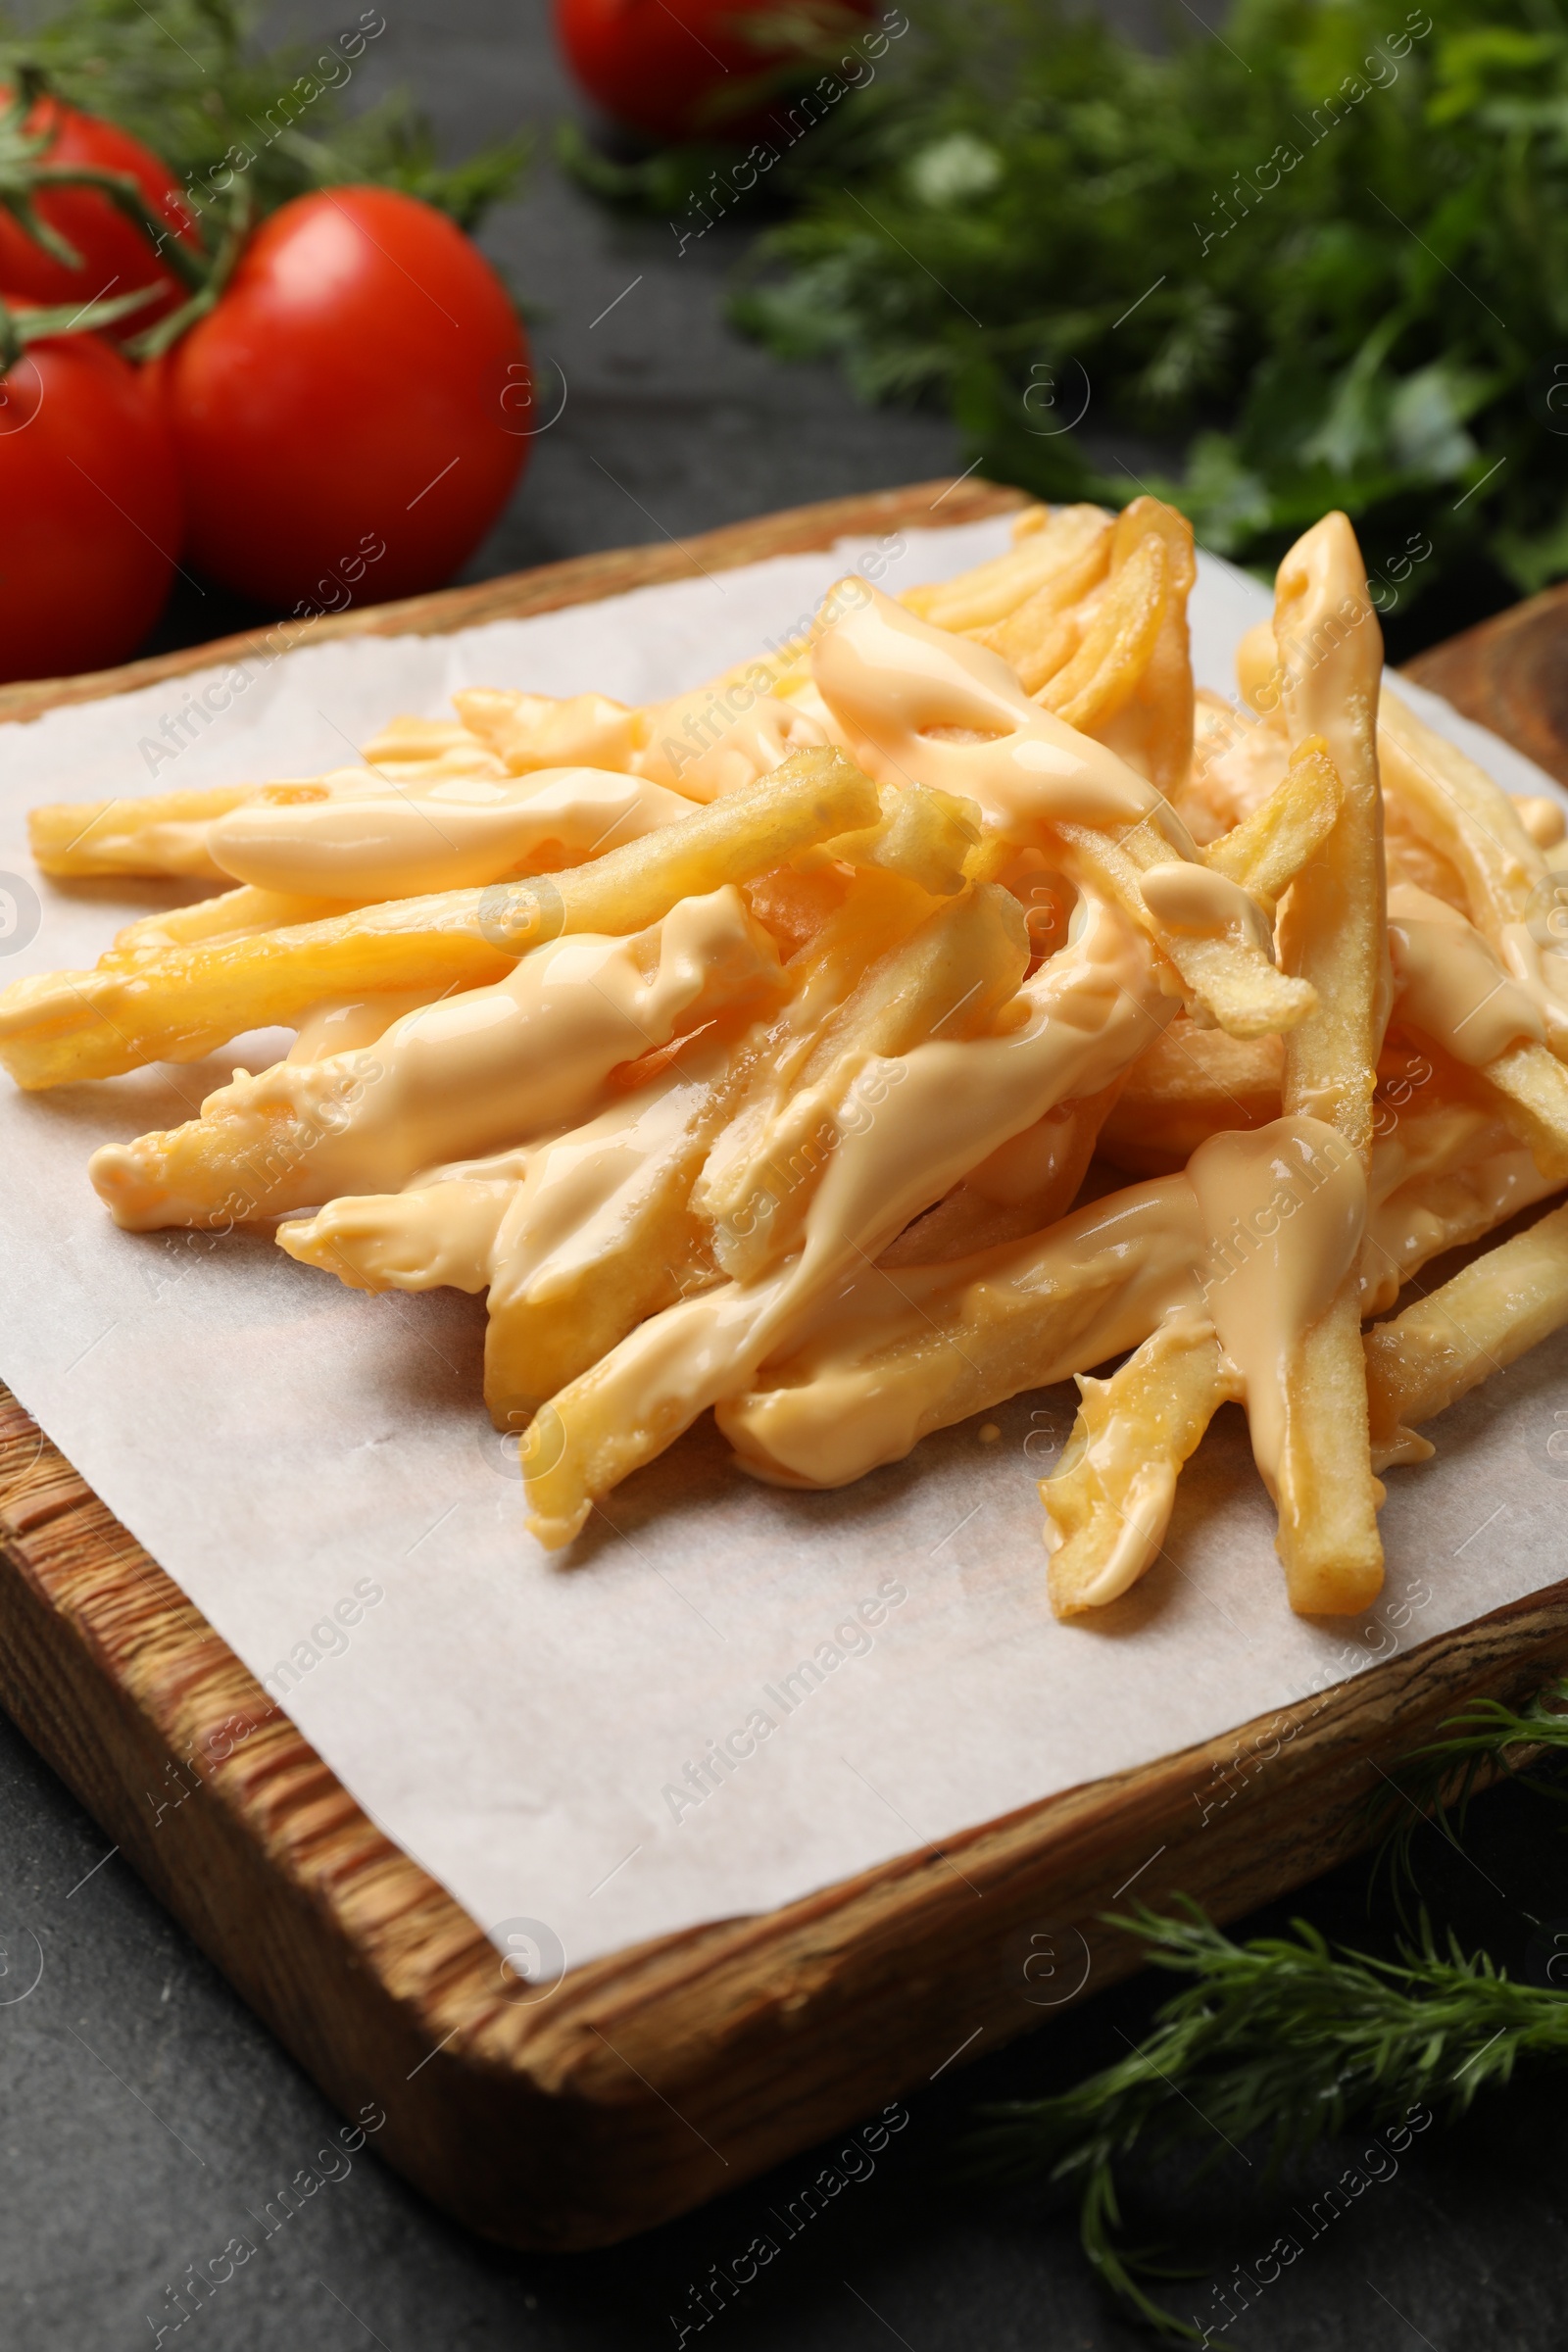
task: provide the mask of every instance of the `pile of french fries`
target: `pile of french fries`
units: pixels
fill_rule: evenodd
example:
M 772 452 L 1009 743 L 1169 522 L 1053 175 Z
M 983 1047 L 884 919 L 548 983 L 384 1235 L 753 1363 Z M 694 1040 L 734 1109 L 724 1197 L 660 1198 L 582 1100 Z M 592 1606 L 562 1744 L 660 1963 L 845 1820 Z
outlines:
M 1186 616 L 1196 564 L 1185 519 L 1148 497 L 1114 516 L 1088 506 L 1021 513 L 1008 554 L 893 600 L 856 576 L 839 584 L 800 642 L 663 706 L 482 690 L 456 696 L 457 719 L 394 718 L 353 770 L 34 810 L 32 848 L 45 874 L 194 876 L 214 894 L 127 926 L 92 970 L 23 979 L 0 996 L 0 1055 L 18 1085 L 38 1090 L 203 1056 L 258 1028 L 297 1032 L 285 1060 L 219 1087 L 185 1125 L 98 1151 L 90 1178 L 123 1228 L 265 1226 L 292 1258 L 368 1292 L 450 1286 L 488 1296 L 485 1403 L 518 1438 L 532 1532 L 566 1544 L 612 1490 L 711 1409 L 746 1469 L 781 1484 L 838 1487 L 1016 1394 L 1077 1376 L 1080 1413 L 1044 1498 L 1051 1605 L 1066 1618 L 1116 1600 L 1161 1556 L 1181 1470 L 1222 1402 L 1245 1407 L 1295 1609 L 1355 1613 L 1380 1590 L 1379 1471 L 1432 1454 L 1419 1426 L 1568 1319 L 1568 1207 L 1555 1209 L 1388 1319 L 1425 1263 L 1483 1238 L 1568 1183 L 1568 966 L 1553 920 L 1564 825 L 1552 803 L 1515 801 L 1382 686 L 1382 641 L 1349 523 L 1328 514 L 1280 565 L 1273 621 L 1242 644 L 1236 705 L 1194 691 Z

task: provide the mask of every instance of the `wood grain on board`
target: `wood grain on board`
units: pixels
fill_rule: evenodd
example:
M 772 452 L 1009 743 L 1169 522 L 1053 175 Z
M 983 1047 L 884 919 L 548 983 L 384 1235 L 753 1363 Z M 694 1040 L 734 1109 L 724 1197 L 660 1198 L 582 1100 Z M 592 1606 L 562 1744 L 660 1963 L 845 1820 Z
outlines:
M 1568 785 L 1568 584 L 1551 589 L 1405 662 L 1404 674 L 1447 698 L 1456 709 L 1506 738 L 1561 783 Z
M 376 1828 L 245 1667 L 2 1388 L 0 1392 L 0 1701 L 160 1897 L 345 2115 L 376 2104 L 387 2120 L 372 2143 L 432 2200 L 476 2230 L 514 2246 L 567 2248 L 606 2243 L 682 2212 L 923 2082 L 960 2053 L 992 2048 L 1129 1971 L 1137 1955 L 1100 1917 L 1132 1891 L 1156 1906 L 1184 1890 L 1224 1920 L 1280 1894 L 1364 1843 L 1377 1772 L 1471 1694 L 1517 1695 L 1568 1662 L 1568 1582 L 1394 1657 L 1298 1706 L 1149 1767 L 1072 1790 L 760 1917 L 718 1922 L 572 1969 L 547 1993 L 510 1975 L 479 1925 Z M 972 480 L 795 511 L 668 549 L 628 551 L 318 624 L 332 634 L 442 631 L 858 535 L 1005 511 L 1017 496 Z M 0 719 L 178 674 L 214 659 L 206 648 L 98 678 L 0 692 Z

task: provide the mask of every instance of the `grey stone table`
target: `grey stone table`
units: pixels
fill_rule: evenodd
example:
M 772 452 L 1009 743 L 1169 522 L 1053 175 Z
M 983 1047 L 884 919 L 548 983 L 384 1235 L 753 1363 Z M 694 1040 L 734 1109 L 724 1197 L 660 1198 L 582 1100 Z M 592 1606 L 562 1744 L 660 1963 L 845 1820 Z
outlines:
M 873 2162 L 841 2139 L 653 2237 L 586 2258 L 514 2258 L 476 2242 L 425 2206 L 365 2151 L 283 2225 L 265 2209 L 324 2145 L 338 2119 L 114 1855 L 95 1827 L 0 1717 L 0 2343 L 11 2352 L 120 2352 L 162 2341 L 195 2352 L 618 2352 L 676 2344 L 698 2289 L 829 2164 L 848 2185 L 698 2337 L 724 2352 L 874 2352 L 893 2343 L 910 2352 L 1108 2352 L 1146 2340 L 1102 2297 L 1059 2207 L 958 2186 L 953 2145 L 978 2101 L 1058 2083 L 1123 2053 L 1158 1997 L 1148 1979 L 1103 1995 L 1007 2053 L 945 2075 L 908 2103 L 908 2125 Z M 938 417 L 859 411 L 828 374 L 781 368 L 725 330 L 720 294 L 736 248 L 718 236 L 679 258 L 665 228 L 604 216 L 542 164 L 527 198 L 496 215 L 484 241 L 536 310 L 535 342 L 567 383 L 566 407 L 468 576 L 713 525 L 792 503 L 931 475 L 955 466 L 956 438 Z M 1568 2136 L 1548 2086 L 1496 2100 L 1454 2135 L 1427 2134 L 1231 2331 L 1240 2345 L 1294 2352 L 1348 2345 L 1371 2352 L 1552 2352 L 1565 2344 L 1562 2183 Z M 568 103 L 538 0 L 389 0 L 372 77 L 412 81 L 453 147 L 553 117 Z M 1483 1800 L 1470 1842 L 1485 1870 L 1428 1844 L 1436 1914 L 1516 1963 L 1533 1915 L 1568 1914 L 1568 1855 L 1534 1800 L 1512 1793 Z M 1244 2157 L 1222 2149 L 1197 2211 L 1203 2230 L 1175 2250 L 1197 2273 L 1185 2309 L 1212 2310 L 1211 2286 L 1267 2246 L 1281 2225 Z M 1364 1916 L 1365 1873 L 1348 1869 L 1303 1897 L 1320 1923 L 1357 1942 L 1387 1930 Z M 239 2235 L 259 2248 L 182 2328 L 171 2291 Z M 1355 2140 L 1309 2159 L 1302 2181 L 1308 2203 L 1359 2148 Z M 165 640 L 210 633 L 233 615 L 176 613 Z M 313 0 L 301 30 L 332 24 L 325 0 Z M 1158 2203 L 1134 2218 L 1146 2238 L 1162 2230 Z

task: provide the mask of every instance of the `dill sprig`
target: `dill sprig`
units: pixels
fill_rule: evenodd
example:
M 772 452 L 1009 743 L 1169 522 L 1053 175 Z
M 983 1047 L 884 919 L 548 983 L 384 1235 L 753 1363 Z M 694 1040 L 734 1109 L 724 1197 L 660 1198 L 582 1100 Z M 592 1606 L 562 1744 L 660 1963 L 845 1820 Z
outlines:
M 1418 1885 L 1413 1845 L 1421 1829 L 1429 1824 L 1453 1845 L 1460 1845 L 1473 1797 L 1501 1776 L 1558 1802 L 1568 1801 L 1561 1769 L 1568 1752 L 1568 1676 L 1555 1678 L 1518 1707 L 1491 1698 L 1475 1698 L 1440 1726 L 1439 1738 L 1415 1750 L 1381 1781 L 1370 1801 L 1371 1826 L 1382 1841 L 1373 1866 L 1373 1884 L 1385 1870 L 1402 1918 L 1407 1896 Z
M 1192 2179 L 1254 2141 L 1265 2148 L 1264 2180 L 1353 2122 L 1383 2123 L 1423 2108 L 1449 2122 L 1465 2114 L 1485 2087 L 1506 2083 L 1520 2061 L 1568 2058 L 1568 2000 L 1560 1993 L 1511 1982 L 1485 1952 L 1465 1953 L 1451 1934 L 1441 1947 L 1423 1917 L 1419 1941 L 1390 1960 L 1331 1945 L 1308 1922 L 1295 1921 L 1291 1935 L 1233 1941 L 1189 1901 L 1173 1917 L 1143 1910 L 1108 1922 L 1139 1937 L 1149 1963 L 1190 1981 L 1158 2009 L 1152 2030 L 1130 2054 L 1058 2094 L 986 2107 L 989 2123 L 966 2143 L 970 2169 L 1006 2181 L 1044 2180 L 1077 2194 L 1083 2250 L 1106 2283 L 1162 2333 L 1197 2341 L 1200 2331 L 1163 2307 L 1145 2281 L 1163 2275 L 1143 2251 L 1123 2246 L 1119 2180 L 1135 2160 L 1146 2165 L 1175 2151 L 1198 2156 Z

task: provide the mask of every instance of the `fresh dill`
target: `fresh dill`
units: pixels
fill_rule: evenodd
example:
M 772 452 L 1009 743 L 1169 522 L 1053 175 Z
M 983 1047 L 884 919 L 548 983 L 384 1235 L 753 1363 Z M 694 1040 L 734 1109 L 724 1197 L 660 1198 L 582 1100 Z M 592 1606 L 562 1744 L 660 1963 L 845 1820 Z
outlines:
M 1200 2332 L 1159 2302 L 1151 2282 L 1173 2274 L 1123 2243 L 1120 2184 L 1133 2167 L 1180 2151 L 1198 2178 L 1250 2143 L 1262 2148 L 1264 2181 L 1353 2123 L 1383 2124 L 1421 2109 L 1448 2122 L 1464 2116 L 1484 2089 L 1507 2083 L 1519 2063 L 1568 2060 L 1568 2000 L 1562 1992 L 1513 1982 L 1483 1952 L 1465 1953 L 1451 1936 L 1441 1945 L 1424 1918 L 1418 1941 L 1394 1960 L 1331 1946 L 1309 1923 L 1296 1921 L 1291 1935 L 1234 1941 L 1188 1902 L 1173 1917 L 1143 1910 L 1110 1923 L 1138 1936 L 1150 1964 L 1187 1980 L 1130 2054 L 1058 2094 L 990 2106 L 965 2147 L 969 2171 L 1007 2182 L 1045 2181 L 1077 2196 L 1080 2243 L 1103 2280 L 1161 2333 L 1198 2341 Z

